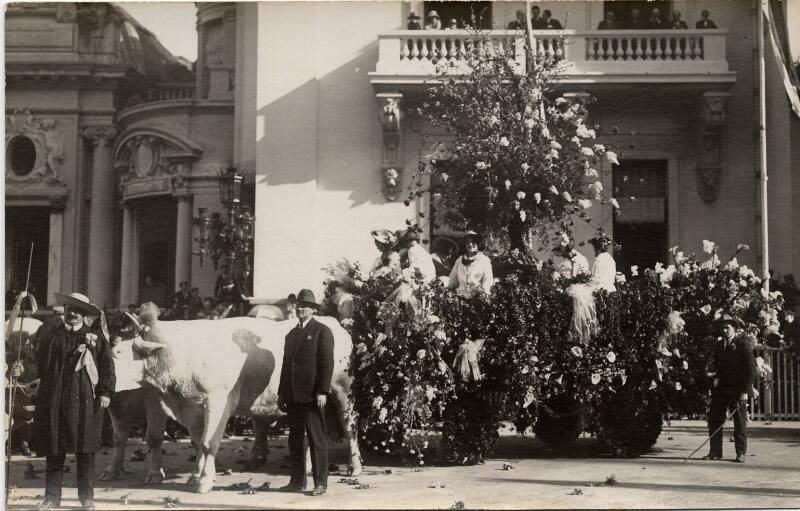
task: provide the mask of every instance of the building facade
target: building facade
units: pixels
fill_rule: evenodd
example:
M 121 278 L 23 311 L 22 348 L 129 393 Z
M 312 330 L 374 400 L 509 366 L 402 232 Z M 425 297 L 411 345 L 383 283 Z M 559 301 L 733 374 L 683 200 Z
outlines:
M 399 228 L 429 209 L 426 196 L 408 206 L 385 186 L 384 171 L 395 169 L 404 188 L 417 167 L 446 136 L 416 122 L 410 112 L 421 103 L 435 73 L 437 59 L 459 60 L 471 34 L 466 30 L 405 30 L 408 15 L 438 12 L 443 21 L 469 19 L 471 7 L 512 53 L 518 48 L 519 33 L 506 28 L 523 2 L 263 2 L 255 3 L 198 3 L 197 17 L 199 57 L 190 80 L 145 72 L 136 73 L 123 35 L 134 30 L 145 48 L 158 42 L 111 4 L 100 4 L 121 15 L 106 28 L 115 45 L 104 57 L 120 76 L 96 78 L 101 64 L 93 64 L 91 77 L 70 82 L 54 61 L 40 60 L 51 46 L 78 53 L 89 27 L 58 14 L 67 7 L 47 7 L 49 14 L 7 11 L 7 117 L 24 110 L 36 116 L 27 132 L 38 162 L 25 183 L 7 158 L 6 281 L 26 253 L 27 235 L 14 219 L 38 211 L 39 233 L 48 232 L 47 290 L 84 289 L 99 303 L 124 304 L 168 294 L 184 279 L 211 295 L 216 273 L 198 258 L 194 218 L 199 207 L 222 213 L 217 184 L 218 170 L 231 165 L 248 170 L 246 184 L 255 206 L 254 303 L 275 301 L 304 286 L 321 290 L 325 266 L 343 258 L 369 265 L 377 255 L 368 231 L 379 228 Z M 559 81 L 559 93 L 591 96 L 590 122 L 598 125 L 598 142 L 619 148 L 620 166 L 607 169 L 605 186 L 621 203 L 619 215 L 597 205 L 592 212 L 625 248 L 617 257 L 619 269 L 668 260 L 669 247 L 680 244 L 686 252 L 699 252 L 703 238 L 718 242 L 722 258 L 744 242 L 753 248 L 738 257 L 744 263 L 759 268 L 760 240 L 758 85 L 756 11 L 749 2 L 541 2 L 566 28 L 562 31 L 535 31 L 537 51 L 548 52 L 565 63 Z M 766 46 L 770 265 L 780 274 L 800 272 L 800 233 L 795 237 L 793 225 L 800 225 L 800 181 L 795 179 L 800 153 L 800 124 L 790 108 L 773 47 Z M 633 8 L 649 11 L 655 5 L 667 21 L 678 10 L 691 28 L 681 30 L 626 28 Z M 597 29 L 607 10 L 614 10 L 622 28 Z M 694 28 L 703 8 L 709 10 L 717 29 Z M 53 140 L 51 123 L 64 125 L 61 157 Z M 6 132 L 7 154 L 15 155 L 18 142 Z M 71 97 L 71 111 L 60 113 Z M 47 78 L 34 78 L 29 68 Z

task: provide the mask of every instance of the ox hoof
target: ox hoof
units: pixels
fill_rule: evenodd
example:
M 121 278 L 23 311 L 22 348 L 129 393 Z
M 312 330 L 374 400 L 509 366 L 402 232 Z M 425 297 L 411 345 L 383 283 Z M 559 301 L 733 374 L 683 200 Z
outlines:
M 363 471 L 363 467 L 359 464 L 357 465 L 350 465 L 348 468 L 348 477 L 355 477 L 361 475 Z
M 195 475 L 191 475 L 186 482 L 187 487 L 188 486 L 194 486 L 196 487 L 199 482 L 199 476 Z
M 120 479 L 121 470 L 105 469 L 98 479 L 101 481 L 115 481 Z
M 156 471 L 150 471 L 148 472 L 144 482 L 145 485 L 156 484 L 160 484 L 165 478 L 165 473 L 163 469 Z

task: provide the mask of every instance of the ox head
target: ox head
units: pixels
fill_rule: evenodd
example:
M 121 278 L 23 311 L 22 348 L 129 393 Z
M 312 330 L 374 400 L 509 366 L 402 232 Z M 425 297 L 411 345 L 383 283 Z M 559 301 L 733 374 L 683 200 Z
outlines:
M 115 364 L 116 384 L 115 391 L 120 391 L 138 388 L 144 379 L 144 358 L 165 346 L 164 344 L 147 341 L 142 338 L 145 328 L 137 317 L 127 312 L 120 312 L 109 318 L 108 326 L 110 337 L 112 354 Z

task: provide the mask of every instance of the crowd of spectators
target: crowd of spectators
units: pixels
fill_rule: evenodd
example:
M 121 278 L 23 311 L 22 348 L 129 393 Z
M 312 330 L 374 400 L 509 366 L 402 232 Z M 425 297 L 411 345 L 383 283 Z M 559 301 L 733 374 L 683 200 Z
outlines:
M 640 29 L 688 29 L 688 24 L 683 20 L 681 11 L 675 9 L 671 13 L 671 19 L 666 19 L 659 8 L 653 7 L 646 19 L 639 8 L 630 8 L 628 19 L 618 20 L 614 11 L 606 11 L 603 19 L 596 28 L 600 30 L 625 29 L 635 30 Z M 424 24 L 421 17 L 412 11 L 408 17 L 407 30 L 446 30 L 470 27 L 463 22 L 453 18 L 444 23 L 436 10 L 430 10 Z M 561 22 L 552 16 L 552 12 L 548 9 L 541 11 L 538 6 L 531 6 L 531 29 L 536 30 L 559 30 L 564 28 Z M 523 30 L 527 28 L 525 12 L 517 9 L 515 19 L 506 26 L 508 30 Z M 702 29 L 716 29 L 717 25 L 709 18 L 710 14 L 708 10 L 703 10 L 700 18 L 695 24 L 695 28 Z

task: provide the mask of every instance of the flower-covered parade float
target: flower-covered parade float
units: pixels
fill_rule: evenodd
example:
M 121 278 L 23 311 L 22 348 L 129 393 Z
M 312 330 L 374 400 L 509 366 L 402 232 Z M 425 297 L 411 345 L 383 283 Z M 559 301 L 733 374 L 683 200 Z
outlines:
M 614 272 L 611 237 L 593 223 L 590 207 L 619 209 L 617 201 L 604 192 L 601 175 L 617 163 L 617 154 L 596 141 L 596 128 L 586 125 L 587 101 L 558 94 L 552 79 L 559 65 L 550 57 L 527 52 L 527 67 L 521 71 L 496 40 L 477 34 L 467 57 L 457 65 L 443 60 L 437 80 L 417 113 L 423 121 L 449 134 L 451 140 L 419 165 L 405 203 L 430 193 L 433 212 L 423 212 L 434 225 L 480 233 L 494 271 L 491 285 L 470 287 L 456 272 L 436 278 L 418 261 L 417 244 L 430 241 L 419 225 L 408 220 L 406 229 L 371 233 L 381 254 L 372 269 L 342 261 L 332 266 L 325 299 L 329 312 L 338 316 L 353 338 L 353 394 L 360 442 L 366 452 L 403 455 L 423 465 L 434 451 L 432 438 L 440 437 L 436 454 L 462 463 L 479 463 L 491 453 L 501 427 L 511 427 L 518 433 L 534 432 L 539 439 L 555 444 L 568 443 L 584 431 L 596 436 L 614 456 L 636 456 L 653 447 L 668 416 L 704 416 L 710 383 L 707 365 L 719 334 L 716 321 L 725 313 L 739 319 L 755 343 L 777 329 L 782 300 L 779 293 L 767 293 L 756 273 L 736 261 L 745 244 L 726 260 L 719 260 L 717 245 L 707 240 L 699 257 L 671 248 L 671 261 L 651 268 L 624 268 L 625 274 Z M 592 229 L 597 261 L 610 260 L 604 276 L 592 271 L 574 248 L 578 222 Z M 562 266 L 536 254 L 559 253 Z M 468 249 L 464 264 L 475 264 Z

